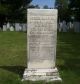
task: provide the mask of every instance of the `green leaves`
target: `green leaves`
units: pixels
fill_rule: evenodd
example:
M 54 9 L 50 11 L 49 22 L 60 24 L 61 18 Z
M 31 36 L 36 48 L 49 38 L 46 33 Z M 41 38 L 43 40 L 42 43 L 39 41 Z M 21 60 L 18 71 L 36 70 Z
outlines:
M 9 22 L 17 22 L 17 21 L 19 22 L 20 21 L 22 20 L 23 21 L 25 18 L 24 18 L 26 14 L 26 11 L 25 10 L 26 10 L 27 5 L 29 4 L 32 0 L 0 0 L 0 18 L 4 17 L 4 22 L 6 22 L 6 17 L 8 22 L 9 21 Z M 0 25 L 2 20 L 0 20 Z M 24 12 L 25 11 L 25 12 Z M 3 22 L 2 22 L 3 23 Z

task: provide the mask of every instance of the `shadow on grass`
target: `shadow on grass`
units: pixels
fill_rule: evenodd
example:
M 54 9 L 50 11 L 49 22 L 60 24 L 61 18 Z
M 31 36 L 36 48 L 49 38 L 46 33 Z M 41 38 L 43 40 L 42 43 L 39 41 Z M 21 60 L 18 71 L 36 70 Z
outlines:
M 0 68 L 6 70 L 17 74 L 22 78 L 24 71 L 26 67 L 22 66 L 0 66 Z

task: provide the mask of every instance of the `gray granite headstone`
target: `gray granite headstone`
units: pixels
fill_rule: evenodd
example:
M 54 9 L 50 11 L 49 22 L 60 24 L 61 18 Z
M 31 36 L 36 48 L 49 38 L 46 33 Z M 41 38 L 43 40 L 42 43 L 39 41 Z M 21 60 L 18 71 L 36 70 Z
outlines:
M 80 22 L 73 22 L 74 30 L 74 32 L 80 32 Z
M 27 51 L 28 55 L 27 53 L 28 59 L 27 57 L 28 61 L 27 60 L 28 64 L 27 69 L 26 68 L 23 76 L 24 81 L 25 80 L 30 80 L 34 81 L 41 80 L 52 81 L 57 80 L 61 80 L 61 77 L 60 79 L 58 71 L 55 65 L 56 61 L 56 51 L 57 35 L 57 10 L 55 9 L 28 9 L 27 20 L 27 40 L 28 40 L 27 44 L 28 48 L 27 46 L 28 53 Z
M 22 31 L 26 32 L 24 31 L 27 31 L 27 26 L 24 22 L 22 25 L 22 29 L 23 27 Z
M 62 28 L 63 32 L 67 32 L 67 28 L 66 21 L 63 21 L 62 26 Z

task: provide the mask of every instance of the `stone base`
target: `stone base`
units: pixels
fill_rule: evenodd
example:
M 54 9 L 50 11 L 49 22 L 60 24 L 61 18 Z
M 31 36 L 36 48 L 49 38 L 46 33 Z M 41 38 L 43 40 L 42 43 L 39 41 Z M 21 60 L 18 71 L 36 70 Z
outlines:
M 51 81 L 61 81 L 61 77 L 60 79 L 59 74 L 57 68 L 53 68 L 55 69 L 25 69 L 25 72 L 24 72 L 22 81 L 26 80 L 35 81 L 39 81 L 42 80 L 40 81 L 44 80 L 48 82 Z

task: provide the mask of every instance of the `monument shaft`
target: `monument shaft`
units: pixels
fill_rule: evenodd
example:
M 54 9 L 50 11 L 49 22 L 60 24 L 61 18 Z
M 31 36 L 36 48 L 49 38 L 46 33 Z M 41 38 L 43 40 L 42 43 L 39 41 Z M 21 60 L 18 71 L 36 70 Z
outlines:
M 41 9 L 39 10 L 35 9 L 33 10 L 29 9 L 28 12 L 28 21 L 27 19 L 28 25 L 28 29 L 27 34 L 28 46 L 27 44 L 28 48 L 28 68 L 51 68 L 55 67 L 55 63 L 56 49 L 56 44 L 57 28 L 57 10 L 50 10 L 46 9 L 48 10 Z

